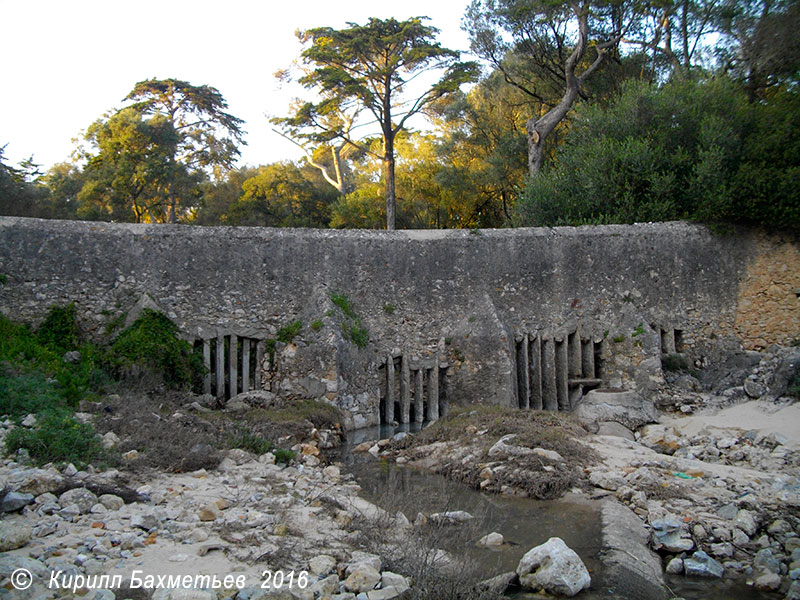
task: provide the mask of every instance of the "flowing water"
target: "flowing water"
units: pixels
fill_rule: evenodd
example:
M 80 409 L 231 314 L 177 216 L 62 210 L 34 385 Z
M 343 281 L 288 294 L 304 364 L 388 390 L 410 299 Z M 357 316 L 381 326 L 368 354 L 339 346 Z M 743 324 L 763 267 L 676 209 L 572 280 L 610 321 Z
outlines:
M 479 578 L 487 578 L 514 570 L 523 554 L 551 537 L 559 537 L 580 556 L 592 576 L 592 588 L 581 593 L 579 597 L 588 600 L 604 600 L 622 597 L 614 592 L 614 582 L 604 580 L 601 559 L 601 524 L 598 504 L 581 495 L 568 494 L 561 499 L 545 501 L 485 494 L 437 474 L 376 459 L 367 453 L 355 454 L 350 451 L 352 447 L 364 441 L 389 437 L 398 432 L 419 429 L 418 423 L 398 427 L 378 426 L 350 432 L 341 454 L 344 471 L 352 473 L 362 488 L 362 496 L 390 512 L 402 511 L 411 522 L 417 514 L 461 510 L 469 512 L 476 518 L 468 523 L 469 532 L 474 538 L 468 543 L 457 533 L 457 524 L 450 544 L 443 543 L 444 549 L 467 561 Z M 779 598 L 783 596 L 758 592 L 738 581 L 692 580 L 680 576 L 668 578 L 667 582 L 674 595 L 690 600 L 762 600 Z M 501 532 L 507 543 L 498 549 L 479 548 L 473 542 L 491 532 Z M 525 593 L 518 593 L 517 598 L 525 598 Z

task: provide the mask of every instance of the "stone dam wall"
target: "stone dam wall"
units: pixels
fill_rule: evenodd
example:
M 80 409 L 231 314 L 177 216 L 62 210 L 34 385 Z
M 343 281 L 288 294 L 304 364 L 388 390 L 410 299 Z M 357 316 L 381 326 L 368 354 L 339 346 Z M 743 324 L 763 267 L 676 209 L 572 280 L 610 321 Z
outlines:
M 204 354 L 209 370 L 204 391 L 224 397 L 256 387 L 283 398 L 302 397 L 328 400 L 344 410 L 349 429 L 392 419 L 402 422 L 438 417 L 453 403 L 478 402 L 533 408 L 568 410 L 586 389 L 611 386 L 651 393 L 662 384 L 661 357 L 681 351 L 701 366 L 721 347 L 756 349 L 797 341 L 800 330 L 800 255 L 798 239 L 744 231 L 720 237 L 699 226 L 681 223 L 588 227 L 463 231 L 352 231 L 114 224 L 1 217 L 0 222 L 0 311 L 8 317 L 37 324 L 52 305 L 76 304 L 84 332 L 106 340 L 111 323 L 129 322 L 146 306 L 165 312 Z M 290 343 L 273 342 L 280 329 L 299 320 L 303 325 Z M 331 299 L 346 297 L 349 311 Z

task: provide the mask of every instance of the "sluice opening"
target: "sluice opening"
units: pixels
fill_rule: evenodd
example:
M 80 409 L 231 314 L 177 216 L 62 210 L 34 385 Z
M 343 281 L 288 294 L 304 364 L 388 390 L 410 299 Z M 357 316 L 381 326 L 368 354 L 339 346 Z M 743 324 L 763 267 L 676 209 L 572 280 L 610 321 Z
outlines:
M 240 393 L 260 389 L 259 367 L 263 357 L 264 341 L 230 334 L 207 339 L 196 339 L 193 343 L 194 348 L 198 350 L 202 349 L 203 362 L 206 372 L 202 384 L 202 393 L 214 395 L 218 398 L 230 399 Z
M 592 337 L 582 337 L 580 327 L 564 334 L 556 334 L 545 332 L 524 335 L 515 342 L 516 376 L 516 397 L 518 408 L 525 409 L 563 411 L 572 410 L 586 390 L 598 387 L 602 384 L 602 341 L 596 343 Z
M 380 424 L 404 424 L 434 421 L 447 412 L 446 385 L 447 366 L 439 363 L 438 358 L 423 360 L 412 360 L 407 355 L 391 356 L 379 367 L 380 387 Z

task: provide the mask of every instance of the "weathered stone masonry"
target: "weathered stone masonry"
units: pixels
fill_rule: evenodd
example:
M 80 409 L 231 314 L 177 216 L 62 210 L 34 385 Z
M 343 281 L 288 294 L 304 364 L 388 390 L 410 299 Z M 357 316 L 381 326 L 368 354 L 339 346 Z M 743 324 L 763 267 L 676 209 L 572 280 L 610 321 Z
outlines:
M 108 323 L 145 305 L 162 309 L 202 351 L 210 371 L 205 391 L 223 396 L 260 386 L 280 396 L 328 399 L 345 410 L 350 428 L 375 423 L 380 419 L 405 421 L 435 418 L 451 403 L 474 401 L 531 408 L 566 409 L 588 388 L 612 385 L 651 391 L 661 383 L 660 358 L 665 353 L 686 352 L 694 361 L 703 361 L 714 344 L 741 344 L 750 349 L 794 341 L 800 332 L 800 255 L 796 239 L 769 237 L 751 231 L 717 237 L 702 227 L 680 223 L 571 228 L 464 231 L 350 231 L 138 225 L 0 218 L 0 271 L 6 278 L 0 289 L 0 311 L 12 318 L 38 323 L 51 305 L 76 302 L 86 332 L 103 338 Z M 353 319 L 331 301 L 330 293 L 345 294 L 360 324 L 369 331 L 369 342 L 362 348 L 352 342 Z M 290 343 L 265 346 L 279 329 L 299 319 L 304 327 Z

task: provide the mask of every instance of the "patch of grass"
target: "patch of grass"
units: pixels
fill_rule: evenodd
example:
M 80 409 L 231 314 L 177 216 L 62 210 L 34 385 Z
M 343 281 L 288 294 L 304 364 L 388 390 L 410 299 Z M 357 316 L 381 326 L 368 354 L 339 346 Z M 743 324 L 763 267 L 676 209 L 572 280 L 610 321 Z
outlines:
M 310 421 L 316 428 L 330 428 L 342 421 L 341 414 L 335 406 L 321 401 L 310 399 L 300 399 L 287 402 L 282 408 L 272 409 L 255 409 L 249 413 L 258 411 L 262 413 L 260 417 L 276 423 L 300 422 L 305 420 Z
M 4 442 L 8 452 L 13 453 L 22 448 L 27 449 L 33 461 L 39 465 L 51 462 L 60 463 L 73 463 L 76 467 L 81 468 L 103 457 L 104 451 L 91 426 L 76 421 L 68 411 L 52 409 L 39 413 L 37 425 L 30 429 L 19 427 L 12 430 L 6 435 Z
M 7 415 L 14 419 L 23 417 L 30 413 L 36 413 L 56 407 L 66 407 L 63 395 L 59 393 L 56 382 L 39 372 L 15 375 L 9 374 L 0 376 L 0 414 Z
M 291 343 L 294 338 L 298 335 L 303 325 L 301 321 L 297 320 L 279 329 L 276 336 L 277 341 L 284 343 Z
M 396 309 L 395 305 L 388 303 L 383 306 L 383 308 L 384 312 L 388 315 L 393 315 Z
M 105 331 L 106 335 L 111 335 L 118 330 L 122 328 L 127 317 L 127 312 L 124 312 L 108 322 L 105 327 Z
M 0 313 L 0 363 L 5 365 L 0 371 L 0 380 L 28 375 L 38 382 L 48 382 L 43 386 L 54 391 L 64 405 L 75 405 L 81 400 L 103 389 L 110 381 L 105 371 L 106 363 L 103 352 L 92 344 L 82 343 L 73 337 L 77 330 L 69 324 L 70 314 L 74 315 L 72 309 L 55 308 L 50 314 L 38 331 L 34 332 L 27 327 L 13 322 Z M 19 385 L 25 387 L 27 383 L 5 381 L 2 385 L 13 395 L 9 398 L 6 394 L 0 394 L 0 414 L 5 410 L 10 410 L 20 396 Z M 65 339 L 69 339 L 68 343 L 79 350 L 80 356 L 77 362 L 67 363 L 63 360 Z
M 360 319 L 353 309 L 346 295 L 334 293 L 330 293 L 329 296 L 332 302 L 341 310 L 345 317 L 345 323 L 342 332 L 347 340 L 348 339 L 359 348 L 365 348 L 369 341 L 369 334 L 367 329 L 362 326 Z
M 597 454 L 576 439 L 587 435 L 585 429 L 572 416 L 550 411 L 526 411 L 505 407 L 476 405 L 465 407 L 453 407 L 449 415 L 412 436 L 388 446 L 393 450 L 403 449 L 405 454 L 413 459 L 416 446 L 420 452 L 425 452 L 424 446 L 438 441 L 455 442 L 456 446 L 468 448 L 475 460 L 461 461 L 462 454 L 457 452 L 444 465 L 441 473 L 479 489 L 482 480 L 481 472 L 488 459 L 487 450 L 502 436 L 513 433 L 518 437 L 510 443 L 527 448 L 541 448 L 557 452 L 565 460 L 556 462 L 536 454 L 509 457 L 500 468 L 495 469 L 488 487 L 480 488 L 493 492 L 500 492 L 506 485 L 530 497 L 540 499 L 555 498 L 580 482 L 580 467 L 586 467 L 597 462 Z
M 311 324 L 310 327 L 314 332 L 318 332 L 324 326 L 323 322 L 319 319 L 315 319 Z
M 162 313 L 148 309 L 144 309 L 141 316 L 127 329 L 121 333 L 111 348 L 120 371 L 126 374 L 134 374 L 153 373 L 160 377 L 167 386 L 175 388 L 187 388 L 197 383 L 204 373 L 204 368 L 201 355 L 194 351 L 187 341 L 179 339 L 177 326 Z
M 633 330 L 632 337 L 635 337 L 634 338 L 640 335 L 644 334 L 644 332 L 643 323 L 639 323 L 634 331 Z
M 284 449 L 276 449 L 273 453 L 275 457 L 276 463 L 288 464 L 295 459 L 297 455 L 294 451 L 288 449 Z
M 620 334 L 620 335 L 613 337 L 612 340 L 615 343 L 620 343 L 624 342 L 625 338 L 625 336 L 624 334 Z
M 238 448 L 252 452 L 257 455 L 261 455 L 273 450 L 274 444 L 270 441 L 264 438 L 259 434 L 246 427 L 241 427 L 228 435 L 227 444 L 230 448 Z
M 350 339 L 354 344 L 360 348 L 364 348 L 367 346 L 369 339 L 369 334 L 366 328 L 365 328 L 359 324 L 355 324 L 350 327 L 349 334 Z
M 2 273 L 0 273 L 0 285 L 6 285 L 7 283 L 8 278 L 6 274 Z
M 80 343 L 80 337 L 76 317 L 76 308 L 74 302 L 62 307 L 55 306 L 51 307 L 47 316 L 37 330 L 36 337 L 41 344 L 61 353 L 75 349 Z
M 354 319 L 358 318 L 351 306 L 349 300 L 346 295 L 335 293 L 330 293 L 329 296 L 334 305 L 340 308 L 345 315 L 349 318 Z

